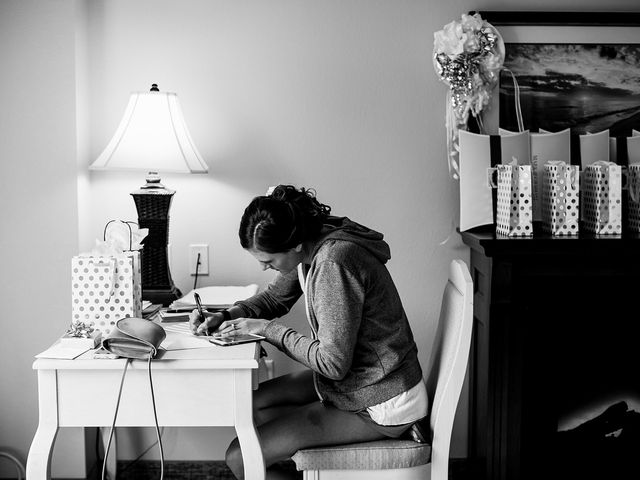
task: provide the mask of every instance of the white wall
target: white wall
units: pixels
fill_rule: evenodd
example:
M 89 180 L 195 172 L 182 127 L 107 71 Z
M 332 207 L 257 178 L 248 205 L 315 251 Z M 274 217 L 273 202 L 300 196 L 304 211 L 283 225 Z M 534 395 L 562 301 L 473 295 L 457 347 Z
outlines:
M 315 187 L 321 200 L 333 206 L 335 214 L 347 215 L 385 233 L 394 254 L 389 267 L 398 285 L 419 346 L 421 362 L 426 366 L 443 281 L 450 258 L 469 256 L 452 227 L 457 219 L 457 185 L 449 179 L 445 158 L 444 113 L 445 86 L 437 80 L 432 64 L 433 32 L 468 10 L 638 10 L 637 0 L 540 1 L 330 0 L 319 2 L 299 0 L 108 0 L 57 0 L 48 2 L 0 0 L 1 111 L 0 116 L 0 156 L 2 193 L 1 280 L 5 330 L 0 347 L 2 390 L 0 405 L 0 450 L 8 450 L 25 459 L 37 422 L 36 376 L 30 367 L 34 356 L 65 330 L 70 318 L 70 256 L 89 249 L 110 218 L 136 219 L 131 192 L 143 183 L 144 175 L 86 171 L 86 167 L 98 156 L 116 128 L 131 91 L 148 89 L 151 83 L 178 94 L 194 141 L 211 169 L 207 175 L 164 175 L 164 184 L 176 190 L 171 213 L 172 274 L 178 287 L 187 292 L 193 283 L 186 269 L 188 244 L 209 243 L 212 273 L 199 284 L 265 284 L 270 278 L 237 244 L 237 224 L 247 202 L 270 185 L 282 182 Z M 220 459 L 231 430 L 166 429 L 166 459 Z M 54 457 L 54 476 L 70 476 L 79 470 L 68 453 L 83 440 L 78 431 L 60 437 Z M 122 431 L 119 458 L 136 458 L 153 436 L 137 431 Z M 466 402 L 461 403 L 452 450 L 454 456 L 466 455 Z M 272 349 L 280 373 L 296 367 Z M 304 329 L 301 310 L 290 313 L 285 321 Z M 0 463 L 0 478 L 12 475 L 13 469 Z
M 332 206 L 335 213 L 348 216 L 385 233 L 393 254 L 389 267 L 396 280 L 420 348 L 420 358 L 426 366 L 433 323 L 439 309 L 439 297 L 450 257 L 467 255 L 451 228 L 455 210 L 455 184 L 449 179 L 444 155 L 431 146 L 440 143 L 442 115 L 433 124 L 424 112 L 444 110 L 444 86 L 436 83 L 430 58 L 432 45 L 428 2 L 315 2 L 293 1 L 245 2 L 192 0 L 188 1 L 114 1 L 94 3 L 89 13 L 91 135 L 90 162 L 98 156 L 117 127 L 131 90 L 147 90 L 151 83 L 178 93 L 193 139 L 210 167 L 209 175 L 163 175 L 164 183 L 177 191 L 172 205 L 170 235 L 174 281 L 186 293 L 193 285 L 187 269 L 189 243 L 209 243 L 212 274 L 200 284 L 265 283 L 271 278 L 238 244 L 237 229 L 241 213 L 252 197 L 263 193 L 269 185 L 283 182 L 316 188 L 320 200 Z M 85 240 L 80 246 L 89 249 L 110 218 L 137 218 L 130 193 L 144 181 L 144 174 L 90 172 L 92 220 L 80 228 Z M 270 348 L 279 374 L 298 366 Z M 284 320 L 306 331 L 306 321 L 300 308 Z M 179 445 L 167 455 L 186 455 Z M 429 94 L 430 82 L 442 95 Z M 199 450 L 206 456 L 209 448 Z M 450 242 L 440 245 L 450 235 Z
M 36 427 L 38 410 L 36 376 L 31 367 L 34 355 L 43 350 L 69 325 L 69 258 L 78 251 L 78 222 L 76 184 L 77 168 L 76 140 L 75 29 L 74 2 L 44 2 L 28 1 L 0 1 L 0 106 L 0 188 L 1 194 L 0 277 L 2 310 L 0 344 L 0 382 L 2 386 L 0 404 L 0 450 L 9 452 L 24 461 Z M 82 469 L 69 449 L 83 443 L 77 432 L 60 436 L 62 447 L 56 449 L 64 459 L 62 471 Z M 0 466 L 0 477 L 15 473 L 13 465 L 4 460 Z

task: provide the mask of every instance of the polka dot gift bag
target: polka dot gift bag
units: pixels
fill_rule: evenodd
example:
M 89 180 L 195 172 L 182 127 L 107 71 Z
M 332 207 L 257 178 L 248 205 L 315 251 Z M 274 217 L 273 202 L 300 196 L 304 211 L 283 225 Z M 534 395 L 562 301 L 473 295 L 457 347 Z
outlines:
M 579 196 L 580 176 L 579 165 L 569 165 L 563 161 L 548 161 L 544 166 L 542 192 L 542 226 L 544 231 L 554 236 L 562 236 L 579 235 Z
M 119 319 L 127 317 L 142 317 L 142 296 L 139 241 L 146 236 L 145 229 L 133 230 L 129 222 L 121 222 L 114 224 L 110 221 L 105 228 L 104 242 L 98 241 L 91 252 L 72 257 L 72 324 L 83 323 L 106 335 L 110 333 Z
M 627 195 L 628 202 L 627 223 L 629 232 L 640 233 L 640 164 L 629 164 L 627 170 L 628 177 L 627 186 L 628 190 Z
M 532 220 L 532 186 L 531 165 L 518 165 L 515 160 L 510 164 L 496 165 L 498 179 L 497 184 L 497 194 L 496 233 L 512 237 L 523 236 L 529 236 L 533 235 Z
M 622 174 L 621 167 L 613 162 L 603 161 L 597 161 L 587 166 L 583 173 L 583 204 L 582 217 L 586 231 L 600 235 L 620 235 L 622 231 Z

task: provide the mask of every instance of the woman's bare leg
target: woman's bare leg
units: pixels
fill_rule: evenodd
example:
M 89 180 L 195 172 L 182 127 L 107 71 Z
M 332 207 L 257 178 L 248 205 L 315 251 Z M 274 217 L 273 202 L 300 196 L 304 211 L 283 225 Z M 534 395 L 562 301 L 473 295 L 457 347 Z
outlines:
M 267 478 L 273 479 L 278 478 L 283 479 L 286 472 L 278 471 L 270 471 L 269 467 L 280 461 L 288 459 L 299 449 L 313 446 L 332 445 L 373 440 L 384 438 L 381 434 L 373 429 L 355 413 L 346 412 L 323 404 L 316 400 L 311 403 L 286 410 L 282 409 L 283 415 L 267 421 L 257 428 L 267 469 Z M 238 440 L 234 439 L 227 451 L 226 458 L 227 464 L 238 479 L 243 479 L 243 462 Z
M 312 372 L 310 369 L 277 377 L 261 383 L 259 387 L 254 393 L 253 398 L 254 422 L 258 426 L 272 419 L 284 414 L 293 408 L 310 403 L 318 399 L 313 383 Z

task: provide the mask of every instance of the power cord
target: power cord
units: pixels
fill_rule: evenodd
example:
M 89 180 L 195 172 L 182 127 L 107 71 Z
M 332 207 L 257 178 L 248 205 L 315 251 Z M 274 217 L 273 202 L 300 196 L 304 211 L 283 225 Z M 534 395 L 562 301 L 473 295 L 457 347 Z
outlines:
M 152 356 L 150 352 L 148 359 L 148 365 L 147 365 L 152 402 L 156 434 L 157 436 L 157 443 L 160 453 L 160 480 L 163 480 L 164 476 L 164 456 L 160 430 L 158 424 L 156 405 L 151 370 L 151 364 Z M 106 468 L 108 455 L 115 429 L 115 427 L 124 381 L 127 369 L 132 359 L 127 359 L 121 379 L 114 415 L 104 456 L 101 479 L 106 480 Z
M 198 253 L 197 256 L 196 267 L 194 283 L 193 287 L 194 291 L 197 287 L 197 284 L 199 272 L 199 268 L 201 264 L 200 257 L 201 259 L 201 253 Z
M 26 472 L 25 468 L 18 458 L 11 454 L 7 452 L 0 452 L 0 457 L 5 457 L 11 460 L 15 464 L 16 468 L 17 476 L 17 480 L 23 480 L 26 476 Z
M 109 451 L 115 428 L 116 421 L 123 387 L 124 381 L 128 366 L 131 361 L 132 360 L 128 359 L 125 364 L 120 383 L 119 390 L 116 403 L 115 411 L 111 427 L 107 445 L 105 448 L 105 452 L 104 457 L 101 476 L 102 480 L 106 480 L 106 472 L 107 460 Z
M 134 459 L 128 462 L 118 473 L 123 473 L 127 471 L 134 466 L 154 447 L 158 444 L 157 440 L 151 444 L 144 450 Z M 98 435 L 96 435 L 95 450 L 96 461 L 97 465 L 102 465 L 102 461 L 101 457 L 100 446 L 102 437 L 100 433 L 101 427 L 98 427 Z M 160 427 L 160 437 L 162 438 L 164 434 L 165 427 Z M 115 432 L 113 436 L 117 436 L 117 432 Z
M 125 466 L 122 469 L 119 473 L 123 473 L 133 466 L 143 458 L 152 448 L 158 444 L 158 443 L 157 439 L 156 441 L 147 447 L 139 456 L 132 460 Z M 164 428 L 163 426 L 160 430 L 160 437 L 162 438 L 164 432 Z
M 157 443 L 159 448 L 160 454 L 160 468 L 161 466 L 160 480 L 162 480 L 164 476 L 164 456 L 163 449 L 160 432 L 158 424 L 157 413 L 156 405 L 151 372 L 151 362 L 152 358 L 150 353 L 148 360 L 148 373 L 151 393 L 153 408 L 155 427 L 157 438 Z

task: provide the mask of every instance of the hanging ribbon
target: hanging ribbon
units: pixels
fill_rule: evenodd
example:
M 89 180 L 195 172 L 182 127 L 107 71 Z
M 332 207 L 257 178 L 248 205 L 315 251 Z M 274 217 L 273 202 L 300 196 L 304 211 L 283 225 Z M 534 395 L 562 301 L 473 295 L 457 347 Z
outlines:
M 458 160 L 459 156 L 458 133 L 460 127 L 457 122 L 457 118 L 453 110 L 452 101 L 452 95 L 451 90 L 447 91 L 445 120 L 447 144 L 448 167 L 450 176 L 458 181 L 459 177 L 459 165 Z
M 511 75 L 514 88 L 514 103 L 516 115 L 517 126 L 519 132 L 523 132 L 524 130 L 523 116 L 522 115 L 520 97 L 520 89 L 516 77 L 511 70 L 505 67 L 503 70 Z

